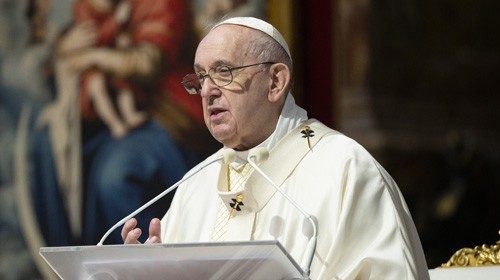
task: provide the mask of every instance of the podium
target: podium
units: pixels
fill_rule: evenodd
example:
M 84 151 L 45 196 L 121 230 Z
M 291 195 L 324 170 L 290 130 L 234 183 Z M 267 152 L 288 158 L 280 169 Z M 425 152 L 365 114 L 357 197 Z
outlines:
M 278 241 L 250 241 L 246 242 L 192 243 L 171 244 L 131 245 L 76 246 L 70 247 L 40 247 L 40 254 L 61 279 L 105 280 L 126 279 L 173 279 L 177 280 L 224 279 L 305 279 L 301 268 Z

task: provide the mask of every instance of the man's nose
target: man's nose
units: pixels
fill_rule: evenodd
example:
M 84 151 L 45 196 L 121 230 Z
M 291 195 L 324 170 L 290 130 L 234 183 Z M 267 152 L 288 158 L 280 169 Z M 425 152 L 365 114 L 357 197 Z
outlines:
M 200 94 L 202 97 L 207 97 L 215 95 L 220 95 L 220 89 L 212 80 L 208 75 L 203 81 L 201 85 L 201 89 Z

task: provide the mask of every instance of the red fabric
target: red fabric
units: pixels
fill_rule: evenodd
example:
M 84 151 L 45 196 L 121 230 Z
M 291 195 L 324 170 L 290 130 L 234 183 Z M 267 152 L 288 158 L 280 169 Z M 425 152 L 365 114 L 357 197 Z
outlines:
M 184 0 L 130 0 L 131 13 L 129 21 L 122 27 L 114 20 L 114 9 L 106 13 L 97 11 L 88 0 L 77 0 L 74 7 L 74 16 L 75 22 L 94 21 L 97 26 L 99 34 L 97 42 L 97 46 L 105 46 L 114 47 L 115 39 L 120 32 L 125 31 L 132 37 L 132 47 L 147 42 L 155 45 L 164 53 L 166 69 L 158 84 L 155 94 L 164 94 L 169 96 L 171 100 L 178 104 L 192 117 L 199 121 L 203 121 L 200 97 L 188 95 L 180 84 L 183 76 L 190 71 L 187 62 L 182 61 L 181 53 L 183 44 L 189 32 L 189 8 Z M 89 120 L 97 117 L 89 99 L 86 87 L 85 74 L 81 80 L 81 103 L 82 117 Z M 112 85 L 115 89 L 126 88 L 131 89 L 136 97 L 137 102 L 145 101 L 147 97 L 144 92 L 130 81 L 120 80 L 113 80 Z
M 200 96 L 196 95 L 189 95 L 181 84 L 180 82 L 185 74 L 189 72 L 187 68 L 184 72 L 172 73 L 170 75 L 166 75 L 163 81 L 162 86 L 172 101 L 177 104 L 182 108 L 193 118 L 199 122 L 203 123 L 204 122 L 202 109 Z
M 188 7 L 184 1 L 176 0 L 131 0 L 133 10 L 131 17 L 130 28 L 131 29 L 134 43 L 138 44 L 142 42 L 147 42 L 152 43 L 162 49 L 166 55 L 168 66 L 176 65 L 180 56 L 180 51 L 187 34 L 190 30 L 188 28 Z
M 113 9 L 107 12 L 103 12 L 96 9 L 92 5 L 89 0 L 76 0 L 73 10 L 74 20 L 75 23 L 81 23 L 87 21 L 91 21 L 95 23 L 98 28 L 98 33 L 97 46 L 100 46 L 112 44 L 117 35 L 119 31 L 119 25 L 115 20 L 113 16 L 114 11 Z

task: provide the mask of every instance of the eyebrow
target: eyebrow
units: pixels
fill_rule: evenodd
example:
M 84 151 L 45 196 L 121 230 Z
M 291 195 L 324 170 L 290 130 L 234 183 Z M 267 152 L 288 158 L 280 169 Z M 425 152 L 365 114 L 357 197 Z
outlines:
M 214 62 L 209 66 L 209 70 L 210 68 L 214 68 L 220 66 L 225 66 L 234 67 L 234 64 L 226 60 L 218 60 Z M 199 64 L 195 63 L 194 66 L 194 70 L 196 71 L 200 71 L 204 70 L 202 66 Z

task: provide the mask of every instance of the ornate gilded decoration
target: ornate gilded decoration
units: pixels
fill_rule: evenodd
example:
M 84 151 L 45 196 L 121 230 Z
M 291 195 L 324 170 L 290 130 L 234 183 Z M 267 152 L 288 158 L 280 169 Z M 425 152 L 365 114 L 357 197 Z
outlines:
M 301 131 L 302 135 L 303 133 L 302 138 L 307 138 L 309 149 L 311 149 L 311 147 L 310 138 L 315 136 L 313 130 L 311 130 L 309 126 L 305 126 L 305 128 Z
M 456 267 L 475 266 L 479 266 L 500 265 L 500 240 L 494 245 L 488 245 L 484 244 L 481 246 L 477 246 L 473 248 L 464 248 L 457 251 L 450 259 L 447 263 L 441 265 L 441 267 Z

